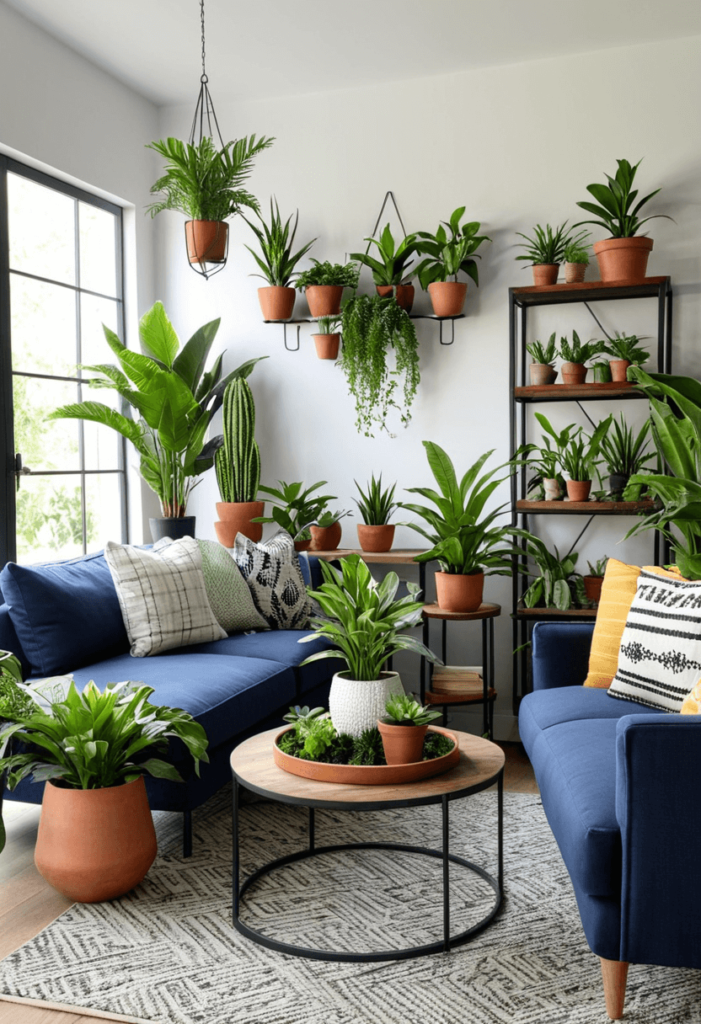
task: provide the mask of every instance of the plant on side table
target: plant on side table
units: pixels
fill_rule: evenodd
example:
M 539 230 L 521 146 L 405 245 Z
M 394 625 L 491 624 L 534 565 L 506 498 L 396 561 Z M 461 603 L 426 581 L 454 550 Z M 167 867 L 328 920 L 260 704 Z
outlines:
M 563 384 L 579 385 L 585 383 L 587 372 L 586 363 L 599 354 L 606 351 L 605 341 L 593 341 L 581 343 L 578 333 L 573 329 L 571 344 L 566 336 L 561 338 L 559 353 L 563 361 L 561 368 Z
M 279 488 L 273 488 L 260 485 L 258 491 L 269 495 L 272 506 L 271 516 L 256 517 L 252 522 L 265 523 L 274 523 L 292 535 L 296 551 L 308 550 L 311 544 L 311 533 L 308 524 L 316 522 L 330 501 L 336 501 L 336 495 L 312 495 L 315 490 L 326 485 L 326 481 L 320 481 L 305 489 L 303 482 L 286 483 L 278 480 Z
M 343 291 L 346 286 L 357 290 L 359 274 L 359 267 L 355 261 L 342 265 L 319 261 L 312 258 L 313 267 L 301 273 L 296 281 L 296 289 L 305 291 L 311 318 L 316 319 L 324 317 L 335 317 L 340 314 Z
M 341 337 L 339 330 L 341 322 L 340 316 L 333 317 L 321 317 L 318 321 L 318 333 L 312 335 L 315 345 L 317 357 L 324 360 L 336 360 L 338 356 Z
M 609 361 L 612 381 L 622 383 L 627 381 L 627 370 L 630 365 L 641 366 L 650 358 L 649 352 L 640 346 L 640 340 L 636 335 L 631 336 L 621 335 L 617 333 L 615 337 L 604 343 L 604 350 L 607 355 L 615 357 Z
M 371 257 L 368 253 L 351 253 L 350 258 L 371 270 L 377 293 L 380 297 L 393 297 L 399 306 L 409 313 L 414 302 L 414 287 L 410 281 L 415 272 L 408 274 L 408 269 L 412 262 L 409 257 L 418 251 L 417 234 L 409 234 L 396 246 L 388 223 L 378 239 L 365 237 L 365 241 L 376 246 L 378 258 Z
M 293 227 L 291 214 L 283 226 L 276 200 L 271 199 L 270 220 L 269 226 L 258 211 L 260 227 L 243 218 L 259 240 L 261 257 L 250 246 L 245 245 L 263 273 L 250 275 L 262 277 L 269 285 L 258 289 L 259 304 L 265 321 L 287 320 L 292 317 L 295 299 L 295 288 L 289 285 L 296 275 L 295 267 L 317 240 L 313 239 L 293 254 L 292 249 L 298 224 L 298 210 L 295 215 Z
M 609 473 L 609 490 L 612 499 L 620 501 L 631 477 L 641 471 L 645 464 L 656 457 L 655 452 L 647 452 L 647 443 L 652 423 L 648 418 L 637 435 L 626 423 L 622 412 L 619 419 L 613 419 L 610 431 L 601 439 L 600 450 Z
M 557 354 L 556 333 L 553 331 L 546 345 L 537 340 L 532 343 L 527 343 L 526 350 L 532 356 L 533 361 L 529 368 L 531 385 L 553 385 L 557 377 L 554 362 Z
M 430 722 L 442 716 L 440 711 L 423 706 L 411 696 L 406 694 L 399 694 L 389 698 L 385 707 L 385 716 L 378 720 L 377 726 L 381 735 L 386 760 L 388 764 L 393 765 L 414 763 L 421 760 L 426 733 Z
M 391 550 L 396 526 L 388 522 L 393 510 L 398 507 L 394 499 L 396 483 L 387 489 L 382 489 L 382 474 L 376 479 L 373 474 L 364 492 L 356 480 L 355 482 L 360 498 L 355 500 L 362 518 L 362 523 L 357 524 L 358 539 L 361 549 L 366 552 L 386 552 Z
M 246 380 L 238 378 L 229 383 L 224 393 L 223 404 L 223 427 L 222 446 L 215 452 L 215 471 L 222 501 L 215 504 L 219 521 L 214 524 L 219 541 L 225 548 L 233 548 L 237 534 L 241 533 L 258 543 L 262 537 L 262 525 L 257 521 L 264 513 L 264 502 L 256 500 L 259 486 L 261 464 L 259 447 L 255 439 L 255 406 L 252 392 Z
M 604 574 L 608 560 L 608 556 L 604 556 L 593 564 L 588 561 L 589 574 L 583 577 L 583 582 L 586 598 L 593 605 L 597 604 L 600 600 Z
M 591 436 L 581 432 L 571 438 L 567 446 L 560 456 L 560 461 L 563 471 L 568 474 L 567 487 L 568 499 L 573 502 L 585 502 L 589 500 L 593 478 L 599 459 L 601 443 L 611 425 L 613 417 L 609 417 L 599 423 Z
M 418 244 L 420 254 L 426 257 L 417 267 L 415 272 L 424 290 L 428 290 L 431 300 L 434 314 L 438 317 L 458 316 L 462 314 L 467 292 L 467 283 L 458 280 L 458 275 L 463 272 L 479 287 L 479 280 L 477 260 L 481 257 L 477 250 L 483 242 L 492 240 L 487 236 L 480 236 L 481 222 L 467 222 L 460 224 L 466 208 L 461 207 L 454 210 L 447 222 L 441 222 L 435 233 L 421 231 L 417 233 L 420 240 Z
M 532 236 L 517 232 L 525 241 L 516 245 L 526 250 L 524 254 L 515 257 L 517 261 L 524 261 L 532 266 L 535 287 L 556 285 L 559 267 L 564 260 L 568 246 L 581 246 L 589 234 L 585 232 L 573 237 L 571 231 L 567 232 L 567 221 L 553 229 L 548 223 L 545 227 L 538 224 L 532 229 Z

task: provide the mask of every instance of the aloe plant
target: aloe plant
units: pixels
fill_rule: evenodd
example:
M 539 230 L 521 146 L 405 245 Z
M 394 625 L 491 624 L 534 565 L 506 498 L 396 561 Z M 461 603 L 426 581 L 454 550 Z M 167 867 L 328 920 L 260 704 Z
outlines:
M 295 253 L 292 250 L 297 229 L 299 213 L 295 213 L 294 224 L 291 228 L 292 214 L 283 225 L 279 211 L 277 200 L 271 199 L 270 210 L 270 225 L 266 224 L 259 212 L 260 228 L 244 217 L 246 222 L 258 239 L 262 257 L 246 244 L 246 247 L 263 273 L 250 275 L 264 278 L 270 286 L 288 287 L 295 274 L 295 268 L 298 263 L 310 249 L 317 238 L 313 239 Z
M 223 444 L 215 453 L 215 469 L 222 502 L 252 502 L 256 500 L 260 479 L 261 464 L 259 447 L 255 439 L 255 406 L 253 396 L 247 381 L 239 378 L 230 382 L 225 391 L 223 401 Z

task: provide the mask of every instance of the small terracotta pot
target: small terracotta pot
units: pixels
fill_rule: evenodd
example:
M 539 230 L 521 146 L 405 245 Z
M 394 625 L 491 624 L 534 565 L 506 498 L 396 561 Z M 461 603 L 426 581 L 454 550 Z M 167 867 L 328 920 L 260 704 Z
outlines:
M 580 283 L 584 281 L 587 267 L 587 264 L 566 262 L 564 265 L 565 269 L 565 283 L 569 284 L 576 283 Z
M 376 286 L 377 294 L 382 297 L 387 297 L 394 296 L 398 305 L 408 313 L 412 310 L 415 294 L 415 289 L 413 285 L 400 284 L 396 286 Z
M 559 264 L 536 264 L 532 266 L 534 284 L 536 287 L 551 286 L 556 284 L 559 271 Z
M 295 289 L 291 287 L 272 286 L 258 288 L 258 297 L 264 320 L 269 321 L 277 321 L 291 319 L 293 312 L 296 294 Z
M 311 539 L 307 540 L 294 540 L 294 548 L 296 552 L 301 552 L 306 551 L 310 549 L 312 543 Z
M 443 572 L 435 572 L 437 601 L 439 608 L 445 611 L 462 612 L 472 612 L 478 610 L 482 602 L 484 583 L 484 573 L 466 574 L 451 574 Z
M 337 316 L 340 312 L 343 290 L 343 286 L 321 285 L 307 287 L 305 291 L 311 317 L 315 319 L 328 316 Z
M 531 385 L 537 386 L 544 385 L 550 385 L 554 383 L 557 377 L 558 373 L 550 364 L 532 363 L 529 368 L 530 380 Z
M 616 359 L 608 361 L 611 373 L 612 382 L 623 383 L 627 382 L 627 368 L 631 365 L 630 361 L 623 359 Z
M 551 501 L 560 500 L 563 496 L 562 489 L 559 480 L 556 478 L 543 478 L 544 498 L 547 501 Z
M 340 341 L 340 333 L 332 334 L 317 334 L 311 335 L 314 339 L 316 351 L 318 358 L 326 360 L 335 360 L 338 356 Z
M 324 528 L 316 526 L 310 526 L 311 536 L 311 551 L 333 551 L 338 549 L 341 540 L 342 530 L 340 520 L 331 526 Z
M 620 498 L 628 483 L 630 478 L 628 474 L 611 474 L 609 478 L 609 490 L 612 495 Z
M 111 900 L 129 891 L 143 879 L 155 859 L 157 851 L 156 837 L 143 778 L 139 777 L 135 782 L 102 789 L 81 790 L 61 788 L 48 781 L 45 787 L 35 852 L 35 863 L 38 871 L 52 886 L 69 899 L 83 903 Z
M 220 521 L 214 524 L 219 542 L 226 548 L 234 548 L 236 534 L 240 533 L 257 543 L 262 539 L 263 524 L 251 522 L 252 518 L 263 517 L 265 504 L 262 500 L 253 502 L 216 502 L 216 511 Z
M 587 374 L 587 369 L 584 364 L 580 364 L 568 362 L 564 362 L 561 367 L 562 380 L 564 384 L 568 384 L 579 385 L 585 382 Z
M 377 553 L 391 550 L 395 532 L 395 524 L 371 525 L 358 523 L 356 528 L 361 549 L 366 552 L 373 552 Z
M 428 725 L 420 726 L 391 724 L 378 719 L 377 726 L 382 738 L 385 757 L 388 765 L 412 764 L 422 760 L 423 746 Z
M 428 289 L 434 314 L 439 317 L 458 316 L 463 313 L 467 292 L 467 282 L 434 282 L 428 285 Z
M 588 601 L 598 604 L 600 600 L 603 581 L 603 577 L 585 575 L 583 578 L 585 593 Z
M 228 231 L 229 225 L 225 222 L 192 220 L 185 223 L 189 263 L 225 263 Z
M 567 480 L 566 484 L 568 497 L 571 502 L 584 502 L 588 501 L 592 485 L 592 481 L 581 481 Z
M 593 248 L 597 258 L 602 282 L 640 283 L 645 280 L 649 255 L 653 247 L 653 240 L 647 237 L 636 236 L 629 238 L 610 238 L 594 243 Z

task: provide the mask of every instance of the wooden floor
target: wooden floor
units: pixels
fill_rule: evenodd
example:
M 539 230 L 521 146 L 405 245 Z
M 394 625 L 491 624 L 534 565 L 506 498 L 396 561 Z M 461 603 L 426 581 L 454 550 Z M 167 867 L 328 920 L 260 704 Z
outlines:
M 37 872 L 32 860 L 40 811 L 40 806 L 5 801 L 3 810 L 7 834 L 7 845 L 0 858 L 0 960 L 42 930 L 70 906 L 70 902 L 52 889 Z M 110 1024 L 107 1018 L 32 1007 L 0 1000 L 0 1024 Z M 521 745 L 516 743 L 501 743 L 506 754 L 505 787 L 507 791 L 537 793 L 537 787 L 531 766 Z

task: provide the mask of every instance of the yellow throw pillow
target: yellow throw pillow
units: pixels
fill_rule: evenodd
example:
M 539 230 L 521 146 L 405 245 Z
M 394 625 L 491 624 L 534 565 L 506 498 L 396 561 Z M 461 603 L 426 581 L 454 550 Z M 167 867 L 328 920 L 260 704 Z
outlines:
M 701 714 L 701 679 L 685 699 L 682 705 L 680 713 L 682 714 L 697 715 Z

